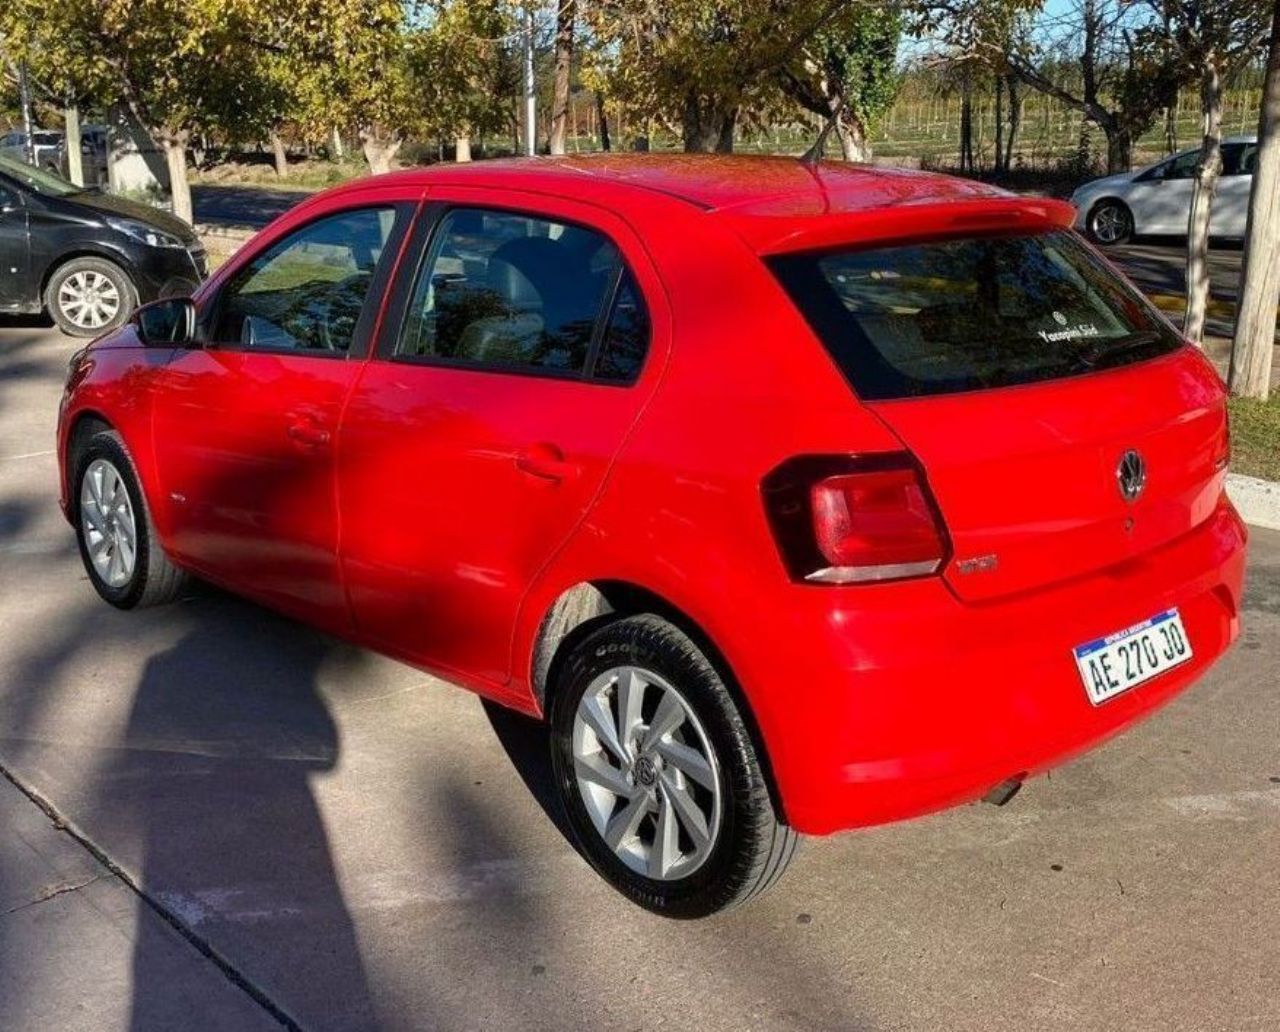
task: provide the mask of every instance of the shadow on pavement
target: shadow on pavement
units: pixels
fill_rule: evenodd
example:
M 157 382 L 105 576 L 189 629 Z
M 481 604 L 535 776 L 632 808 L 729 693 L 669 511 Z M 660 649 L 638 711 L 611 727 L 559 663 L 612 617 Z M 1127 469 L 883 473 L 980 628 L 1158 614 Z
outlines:
M 327 836 L 310 780 L 335 768 L 341 748 L 337 728 L 317 690 L 316 673 L 333 641 L 210 589 L 201 600 L 199 621 L 171 647 L 146 662 L 117 754 L 102 770 L 101 783 L 111 791 L 110 808 L 131 822 L 141 852 L 137 862 L 143 888 L 197 934 L 217 943 L 269 997 L 306 1005 L 299 1021 L 346 1028 L 369 1027 L 372 1017 L 362 959 L 333 865 Z M 155 987 L 151 959 L 172 947 L 148 924 L 142 924 L 135 944 L 133 1029 L 150 1030 L 185 1026 L 191 1018 Z

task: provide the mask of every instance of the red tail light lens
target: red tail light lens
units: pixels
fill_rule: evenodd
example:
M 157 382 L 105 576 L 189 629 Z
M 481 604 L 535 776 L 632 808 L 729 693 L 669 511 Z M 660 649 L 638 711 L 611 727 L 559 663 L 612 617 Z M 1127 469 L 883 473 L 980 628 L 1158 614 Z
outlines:
M 943 566 L 948 554 L 947 535 L 921 472 L 908 454 L 861 457 L 806 457 L 788 462 L 765 479 L 764 493 L 771 524 L 791 576 L 811 582 L 846 583 L 892 580 L 933 574 Z

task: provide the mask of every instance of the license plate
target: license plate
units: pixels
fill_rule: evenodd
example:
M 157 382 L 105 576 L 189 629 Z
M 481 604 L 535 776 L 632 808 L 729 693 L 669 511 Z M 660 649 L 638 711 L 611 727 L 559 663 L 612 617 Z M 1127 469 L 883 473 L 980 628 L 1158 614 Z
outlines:
M 1098 705 L 1191 659 L 1193 654 L 1177 608 L 1156 615 L 1132 627 L 1074 648 L 1074 657 L 1091 704 Z

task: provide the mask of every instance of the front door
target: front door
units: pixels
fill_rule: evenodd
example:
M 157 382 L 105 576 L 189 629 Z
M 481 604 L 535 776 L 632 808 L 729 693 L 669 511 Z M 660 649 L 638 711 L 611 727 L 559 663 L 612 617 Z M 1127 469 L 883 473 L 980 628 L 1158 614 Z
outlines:
M 401 319 L 388 318 L 378 358 L 368 363 L 348 407 L 341 438 L 339 479 L 344 570 L 356 620 L 363 635 L 407 659 L 465 678 L 500 695 L 508 674 L 511 638 L 520 601 L 539 571 L 582 519 L 655 380 L 657 362 L 649 335 L 666 324 L 660 286 L 626 224 L 614 214 L 570 201 L 530 198 L 527 209 L 510 194 L 456 190 L 448 207 L 441 205 L 415 281 L 404 285 Z
M 154 438 L 169 541 L 175 556 L 218 582 L 331 627 L 344 627 L 348 613 L 336 564 L 337 527 L 333 477 L 335 440 L 343 405 L 356 378 L 376 316 L 387 265 L 409 212 L 389 204 L 325 214 L 270 244 L 238 268 L 201 307 L 202 330 L 209 340 L 201 347 L 177 353 L 164 373 L 154 408 Z
M 0 181 L 0 310 L 23 310 L 36 300 L 37 289 L 30 281 L 30 258 L 27 216 L 19 191 Z

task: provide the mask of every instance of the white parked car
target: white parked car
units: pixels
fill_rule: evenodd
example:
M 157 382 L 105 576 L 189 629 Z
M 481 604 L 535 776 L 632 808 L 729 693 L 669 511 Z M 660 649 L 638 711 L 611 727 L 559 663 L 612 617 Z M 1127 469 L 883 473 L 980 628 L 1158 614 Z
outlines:
M 1198 148 L 1180 153 L 1138 171 L 1111 176 L 1085 183 L 1070 198 L 1078 210 L 1076 226 L 1101 245 L 1118 244 L 1136 235 L 1186 234 L 1193 186 L 1200 153 Z M 1223 169 L 1211 211 L 1210 232 L 1214 237 L 1243 238 L 1246 231 L 1248 205 L 1257 153 L 1256 137 L 1234 137 L 1223 142 Z

